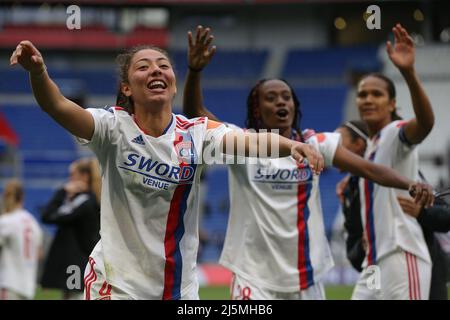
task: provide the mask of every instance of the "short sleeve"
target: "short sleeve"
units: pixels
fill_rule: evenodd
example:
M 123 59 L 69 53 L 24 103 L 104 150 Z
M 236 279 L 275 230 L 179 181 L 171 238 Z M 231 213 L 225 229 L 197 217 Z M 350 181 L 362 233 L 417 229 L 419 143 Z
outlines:
M 332 166 L 334 157 L 341 138 L 340 134 L 336 133 L 324 132 L 326 133 L 319 133 L 313 136 L 317 140 L 319 152 L 321 153 L 324 158 L 325 166 Z
M 208 120 L 207 123 L 207 129 L 205 137 L 205 143 L 208 144 L 212 144 L 215 148 L 219 148 L 224 135 L 229 132 L 233 131 L 233 130 L 225 125 L 225 124 L 210 120 Z
M 411 144 L 406 138 L 404 131 L 404 126 L 409 122 L 405 121 L 395 121 L 391 123 L 382 131 L 383 139 L 388 141 L 389 139 L 392 143 L 385 143 L 391 146 L 392 150 L 392 154 L 398 159 L 402 159 L 413 150 L 414 150 L 416 145 Z
M 91 140 L 84 139 L 77 137 L 77 141 L 82 145 L 87 145 L 95 152 L 101 151 L 105 145 L 108 145 L 112 138 L 113 128 L 116 122 L 115 114 L 112 108 L 110 108 L 107 110 L 100 108 L 88 108 L 87 111 L 90 112 L 93 117 L 94 121 L 94 132 Z
M 221 164 L 225 162 L 225 156 L 222 151 L 221 144 L 223 137 L 225 134 L 233 130 L 229 128 L 223 123 L 214 121 L 207 119 L 205 126 L 206 128 L 206 132 L 204 137 L 202 157 L 203 161 L 207 164 Z

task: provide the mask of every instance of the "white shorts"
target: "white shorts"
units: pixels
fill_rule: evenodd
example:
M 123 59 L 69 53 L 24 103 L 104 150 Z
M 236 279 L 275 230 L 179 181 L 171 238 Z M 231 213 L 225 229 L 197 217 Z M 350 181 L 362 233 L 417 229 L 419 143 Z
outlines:
M 317 283 L 305 290 L 290 292 L 282 292 L 260 287 L 254 285 L 249 281 L 233 273 L 233 278 L 230 289 L 231 293 L 231 300 L 325 300 L 325 293 L 323 285 L 321 283 Z
M 93 256 L 89 257 L 89 261 L 85 270 L 84 281 L 85 286 L 84 297 L 85 300 L 134 300 L 136 299 L 118 288 L 113 286 L 106 281 L 103 261 L 102 258 Z M 192 284 L 188 292 L 187 292 L 180 297 L 180 300 L 199 300 L 198 290 L 199 292 L 199 284 L 197 282 Z
M 11 290 L 4 288 L 0 288 L 0 300 L 28 300 L 27 298 Z
M 431 264 L 421 259 L 416 256 L 401 249 L 399 249 L 378 260 L 378 265 L 366 267 L 362 272 L 353 292 L 352 299 L 355 300 L 428 300 L 431 281 Z

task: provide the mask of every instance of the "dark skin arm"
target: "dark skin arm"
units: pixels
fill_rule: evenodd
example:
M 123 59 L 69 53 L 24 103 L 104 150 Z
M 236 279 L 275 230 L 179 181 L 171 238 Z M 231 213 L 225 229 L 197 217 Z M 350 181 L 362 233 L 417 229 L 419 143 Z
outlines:
M 415 182 L 400 175 L 395 171 L 388 167 L 375 164 L 364 159 L 348 150 L 340 144 L 337 148 L 333 161 L 333 165 L 344 171 L 352 173 L 354 175 L 366 178 L 378 184 L 388 187 L 407 190 L 414 194 L 415 202 L 426 207 L 432 205 L 434 198 L 431 186 L 419 182 Z

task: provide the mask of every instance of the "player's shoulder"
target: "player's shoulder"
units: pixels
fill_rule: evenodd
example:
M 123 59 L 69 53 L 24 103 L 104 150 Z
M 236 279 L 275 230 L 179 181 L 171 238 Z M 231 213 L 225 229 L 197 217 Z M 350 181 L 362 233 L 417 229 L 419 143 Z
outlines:
M 331 139 L 336 138 L 340 135 L 339 134 L 331 132 L 316 132 L 315 130 L 311 129 L 307 129 L 302 132 L 302 134 L 304 139 L 306 143 L 313 142 L 319 143 L 319 144 Z
M 103 107 L 91 107 L 86 109 L 86 111 L 90 112 L 94 117 L 107 118 L 115 118 L 119 116 L 125 116 L 125 115 L 129 117 L 129 114 L 124 108 L 116 106 L 105 106 Z
M 382 132 L 391 131 L 397 131 L 403 128 L 408 122 L 407 120 L 395 120 L 397 121 L 393 121 L 386 125 L 382 130 Z
M 302 132 L 303 139 L 306 141 L 310 140 L 316 133 L 315 130 L 311 129 L 304 129 Z
M 203 128 L 211 122 L 207 117 L 186 118 L 184 115 L 176 114 L 175 115 L 176 128 L 180 130 L 190 130 L 199 128 Z

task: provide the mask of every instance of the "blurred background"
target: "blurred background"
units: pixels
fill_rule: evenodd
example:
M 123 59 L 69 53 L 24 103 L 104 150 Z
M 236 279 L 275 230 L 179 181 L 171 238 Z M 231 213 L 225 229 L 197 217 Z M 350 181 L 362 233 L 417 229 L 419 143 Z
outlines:
M 86 107 L 101 107 L 114 104 L 118 86 L 114 57 L 125 48 L 139 44 L 150 43 L 167 49 L 175 63 L 178 85 L 178 95 L 175 100 L 175 113 L 181 112 L 182 91 L 186 68 L 187 31 L 194 31 L 198 24 L 212 28 L 218 52 L 204 73 L 203 86 L 206 106 L 222 120 L 244 126 L 247 93 L 258 79 L 281 76 L 291 83 L 300 99 L 303 112 L 302 128 L 311 128 L 317 131 L 333 131 L 341 122 L 358 118 L 354 86 L 363 73 L 380 71 L 393 79 L 397 88 L 399 112 L 404 118 L 413 117 L 413 111 L 407 87 L 400 74 L 390 62 L 385 52 L 385 40 L 392 39 L 391 28 L 398 21 L 412 34 L 417 46 L 416 68 L 432 103 L 436 117 L 436 124 L 431 134 L 420 146 L 420 166 L 427 180 L 439 190 L 450 185 L 450 3 L 446 1 L 340 1 L 250 0 L 173 0 L 7 1 L 0 2 L 0 192 L 6 179 L 19 176 L 25 183 L 25 207 L 38 218 L 40 208 L 48 201 L 55 189 L 63 184 L 68 176 L 68 166 L 73 160 L 91 153 L 76 144 L 74 139 L 38 108 L 32 95 L 27 74 L 19 67 L 9 67 L 9 57 L 18 43 L 25 39 L 31 40 L 43 54 L 50 74 L 66 96 Z M 204 175 L 202 193 L 201 249 L 199 255 L 201 281 L 205 288 L 214 287 L 213 291 L 201 291 L 202 298 L 228 298 L 228 282 L 231 274 L 216 264 L 223 244 L 228 218 L 228 192 L 226 167 L 216 166 L 208 169 Z M 328 169 L 321 176 L 321 189 L 325 224 L 337 265 L 326 280 L 330 297 L 346 298 L 357 276 L 346 261 L 341 217 L 338 213 L 339 204 L 335 194 L 335 184 L 343 176 L 334 169 Z M 377 4 L 381 10 L 381 29 L 369 30 L 366 25 L 368 5 Z M 54 227 L 44 226 L 49 244 L 55 231 Z M 80 13 L 78 22 L 73 16 L 70 5 L 77 5 Z M 80 29 L 68 29 L 68 23 L 79 23 Z M 56 297 L 39 292 L 38 298 Z

